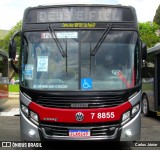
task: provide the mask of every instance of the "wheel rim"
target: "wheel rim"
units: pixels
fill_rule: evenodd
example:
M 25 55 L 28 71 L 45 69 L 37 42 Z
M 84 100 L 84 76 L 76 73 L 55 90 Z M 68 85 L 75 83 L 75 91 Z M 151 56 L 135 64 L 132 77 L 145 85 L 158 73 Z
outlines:
M 148 110 L 148 106 L 147 99 L 143 99 L 143 113 L 146 114 L 147 114 Z

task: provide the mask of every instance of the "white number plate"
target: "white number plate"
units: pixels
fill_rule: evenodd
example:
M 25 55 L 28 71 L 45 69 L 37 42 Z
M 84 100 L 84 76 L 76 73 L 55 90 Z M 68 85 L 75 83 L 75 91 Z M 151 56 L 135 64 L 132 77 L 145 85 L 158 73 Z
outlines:
M 69 130 L 69 136 L 72 137 L 89 137 L 90 135 L 90 130 L 79 130 L 75 129 L 73 130 Z

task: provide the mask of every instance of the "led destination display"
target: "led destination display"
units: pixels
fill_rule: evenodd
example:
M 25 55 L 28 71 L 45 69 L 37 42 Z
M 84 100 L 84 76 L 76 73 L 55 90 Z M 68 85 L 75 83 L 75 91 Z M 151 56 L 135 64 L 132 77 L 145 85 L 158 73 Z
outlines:
M 77 21 L 86 22 L 104 22 L 108 21 L 115 22 L 129 22 L 133 21 L 133 15 L 130 9 L 129 8 L 125 8 L 111 7 L 110 8 L 106 7 L 84 7 L 80 7 L 76 6 L 78 7 L 58 7 L 47 9 L 33 9 L 29 11 L 27 18 L 27 23 L 35 23 L 54 22 L 79 22 Z M 35 16 L 37 17 L 32 17 Z M 34 12 L 34 16 L 33 14 Z

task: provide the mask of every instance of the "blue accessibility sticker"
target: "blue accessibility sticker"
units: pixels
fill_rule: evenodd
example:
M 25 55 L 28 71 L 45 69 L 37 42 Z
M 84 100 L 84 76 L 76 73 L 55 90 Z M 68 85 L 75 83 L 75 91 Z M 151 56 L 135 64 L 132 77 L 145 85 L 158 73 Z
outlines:
M 82 78 L 81 81 L 81 89 L 85 90 L 84 89 L 86 90 L 91 89 L 92 89 L 92 79 L 90 78 Z

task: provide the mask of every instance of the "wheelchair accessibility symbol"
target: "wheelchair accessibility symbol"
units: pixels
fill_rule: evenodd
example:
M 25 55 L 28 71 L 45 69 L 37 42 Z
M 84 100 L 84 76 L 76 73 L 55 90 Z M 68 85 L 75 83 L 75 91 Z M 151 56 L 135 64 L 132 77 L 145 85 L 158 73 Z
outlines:
M 82 78 L 81 81 L 81 88 L 84 89 L 92 89 L 92 79 L 90 78 Z

